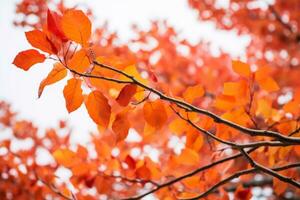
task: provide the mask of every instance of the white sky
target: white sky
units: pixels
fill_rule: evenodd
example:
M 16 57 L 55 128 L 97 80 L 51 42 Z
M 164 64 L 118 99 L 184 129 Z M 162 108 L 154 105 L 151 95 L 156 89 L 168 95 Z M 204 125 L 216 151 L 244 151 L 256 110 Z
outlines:
M 94 130 L 95 126 L 89 118 L 83 105 L 79 110 L 69 115 L 66 110 L 62 92 L 65 81 L 46 87 L 41 99 L 37 99 L 37 92 L 40 81 L 46 76 L 51 68 L 50 64 L 42 64 L 34 66 L 27 73 L 15 67 L 11 64 L 17 52 L 30 48 L 25 38 L 24 30 L 13 27 L 12 22 L 15 16 L 14 12 L 16 0 L 0 0 L 0 21 L 1 33 L 0 42 L 1 46 L 0 51 L 0 99 L 7 100 L 20 115 L 20 117 L 32 120 L 41 127 L 47 127 L 56 126 L 59 119 L 67 119 L 75 131 L 75 140 L 82 142 L 86 141 L 87 137 L 85 137 L 87 130 Z M 196 13 L 189 8 L 186 0 L 86 0 L 88 1 L 79 0 L 73 1 L 69 0 L 68 3 L 80 2 L 80 5 L 85 4 L 92 8 L 96 17 L 96 23 L 100 23 L 106 20 L 109 22 L 109 28 L 116 31 L 120 34 L 123 41 L 131 37 L 130 25 L 134 23 L 144 28 L 148 28 L 150 20 L 161 19 L 165 19 L 181 33 L 181 36 L 193 42 L 197 42 L 201 39 L 212 42 L 213 49 L 221 48 L 225 51 L 229 52 L 234 56 L 239 56 L 243 54 L 245 46 L 248 42 L 248 37 L 238 38 L 234 32 L 228 33 L 220 31 L 216 31 L 212 23 L 200 23 L 197 19 Z

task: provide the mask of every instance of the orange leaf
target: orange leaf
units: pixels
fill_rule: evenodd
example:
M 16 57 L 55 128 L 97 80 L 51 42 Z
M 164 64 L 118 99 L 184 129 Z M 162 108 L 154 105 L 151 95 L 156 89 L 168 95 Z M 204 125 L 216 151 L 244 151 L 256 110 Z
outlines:
M 13 62 L 13 64 L 22 69 L 26 71 L 30 69 L 33 65 L 39 63 L 43 63 L 46 58 L 43 54 L 40 54 L 37 50 L 33 49 L 29 49 L 18 53 L 18 54 L 15 58 Z
M 75 152 L 72 151 L 67 149 L 57 149 L 53 154 L 53 156 L 57 163 L 64 166 L 65 167 L 71 167 L 75 165 L 79 162 L 78 158 L 76 156 Z
M 38 97 L 40 97 L 41 96 L 43 91 L 45 87 L 45 86 L 53 84 L 61 80 L 67 75 L 67 71 L 65 67 L 60 63 L 55 63 L 57 64 L 54 64 L 53 68 L 47 76 L 40 84 L 38 92 Z
M 238 74 L 242 76 L 249 77 L 251 73 L 250 66 L 247 64 L 243 62 L 239 61 L 232 61 L 232 67 L 234 71 Z
M 226 110 L 230 110 L 235 107 L 236 103 L 236 101 L 235 97 L 226 95 L 219 95 L 216 99 L 214 105 L 217 108 L 221 110 L 228 111 Z
M 69 80 L 68 80 L 67 84 L 64 88 L 63 92 L 66 103 L 66 106 L 69 113 L 73 112 L 74 111 L 80 107 L 83 101 L 83 98 L 81 86 L 82 81 L 79 79 L 73 78 Z
M 197 98 L 198 98 L 202 97 L 205 93 L 204 88 L 200 85 L 195 85 L 197 86 L 192 86 L 187 88 L 185 92 L 183 94 L 184 99 L 188 102 L 191 103 Z
M 181 153 L 177 158 L 177 162 L 183 165 L 195 165 L 199 164 L 200 160 L 200 158 L 198 154 L 199 153 L 197 153 L 193 150 L 189 148 L 184 148 L 186 149 L 183 149 Z
M 193 177 L 189 177 L 185 179 L 182 180 L 184 181 L 182 181 L 187 188 L 192 189 L 197 187 L 197 185 L 198 187 L 200 182 L 201 184 L 201 181 L 199 177 L 200 176 L 191 176 Z
M 133 84 L 129 84 L 125 86 L 124 86 L 120 92 L 116 100 L 121 106 L 127 106 L 129 103 L 131 99 L 135 94 L 136 92 L 137 86 Z
M 91 35 L 91 23 L 89 19 L 82 11 L 78 10 L 67 10 L 63 16 L 61 23 L 62 29 L 66 37 L 80 44 L 85 47 L 87 46 L 87 43 Z
M 127 137 L 130 126 L 130 123 L 127 117 L 127 113 L 124 113 L 122 112 L 117 114 L 115 119 L 112 125 L 112 129 L 116 134 L 117 138 L 117 142 L 124 140 Z
M 257 80 L 258 83 L 261 88 L 269 92 L 279 91 L 278 90 L 280 89 L 278 85 L 274 80 L 273 78 L 269 77 L 267 77 L 267 78 L 259 80 Z
M 297 155 L 298 156 L 300 157 L 300 146 L 298 145 L 293 147 L 295 152 Z
M 86 107 L 90 117 L 92 118 L 95 123 L 104 127 L 107 127 L 109 123 L 110 119 L 111 111 L 111 107 L 108 102 L 107 98 L 99 91 L 94 91 L 89 94 L 86 102 L 85 103 Z
M 90 167 L 88 163 L 79 163 L 75 165 L 74 165 L 71 170 L 72 170 L 73 175 L 76 176 L 82 176 L 89 173 L 90 169 Z
M 73 57 L 68 61 L 67 65 L 68 63 L 69 68 L 76 71 L 77 72 L 82 73 L 86 72 L 86 71 L 90 65 L 90 63 L 89 59 L 86 54 L 86 52 L 82 49 L 78 51 L 73 55 Z
M 47 35 L 43 32 L 39 30 L 33 30 L 25 33 L 26 37 L 28 41 L 32 46 L 50 54 L 56 54 L 57 51 L 55 47 L 47 37 Z
M 235 82 L 225 82 L 224 85 L 223 94 L 225 95 L 234 96 L 242 98 L 246 98 L 247 96 L 248 89 L 248 85 L 246 81 L 242 80 L 241 81 Z
M 157 129 L 160 129 L 164 124 L 165 126 L 168 117 L 167 114 L 165 107 L 162 101 L 161 100 L 157 100 L 152 102 L 149 101 L 145 103 L 143 108 L 144 118 L 149 125 Z
M 137 168 L 136 172 L 136 176 L 139 178 L 146 180 L 149 180 L 151 177 L 151 172 L 149 168 L 147 167 L 145 163 L 141 166 L 142 167 Z
M 280 180 L 276 178 L 273 178 L 273 187 L 275 194 L 279 195 L 283 194 L 286 190 L 288 186 L 288 184 L 284 182 L 283 182 Z
M 82 159 L 86 159 L 88 156 L 88 150 L 84 147 L 80 145 L 79 145 L 77 149 L 77 153 L 78 157 L 80 157 Z

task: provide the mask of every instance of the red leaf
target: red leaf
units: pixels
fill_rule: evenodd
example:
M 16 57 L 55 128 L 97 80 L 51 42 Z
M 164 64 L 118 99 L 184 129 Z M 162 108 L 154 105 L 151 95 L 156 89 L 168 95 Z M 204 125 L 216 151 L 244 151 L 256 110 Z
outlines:
M 53 12 L 48 9 L 47 14 L 47 27 L 48 29 L 51 33 L 59 38 L 64 42 L 66 42 L 68 40 L 64 34 L 61 28 L 61 22 L 62 16 L 59 15 L 55 12 Z
M 33 65 L 39 63 L 43 63 L 46 58 L 45 55 L 39 53 L 37 50 L 33 49 L 28 49 L 30 50 L 26 50 L 19 53 L 18 54 L 15 58 L 13 62 L 13 64 L 22 69 L 26 71 L 30 69 Z
M 56 54 L 57 52 L 56 48 L 55 47 L 47 37 L 47 35 L 43 32 L 39 30 L 33 30 L 25 33 L 26 37 L 28 41 L 32 46 L 50 54 Z
M 123 113 L 122 112 L 117 114 L 115 119 L 112 125 L 112 129 L 116 134 L 117 138 L 117 142 L 124 140 L 127 137 L 130 126 L 130 123 L 127 117 L 127 112 Z
M 127 106 L 129 103 L 131 99 L 135 94 L 137 89 L 137 86 L 133 84 L 129 84 L 129 85 L 124 86 L 118 96 L 116 100 L 121 106 Z

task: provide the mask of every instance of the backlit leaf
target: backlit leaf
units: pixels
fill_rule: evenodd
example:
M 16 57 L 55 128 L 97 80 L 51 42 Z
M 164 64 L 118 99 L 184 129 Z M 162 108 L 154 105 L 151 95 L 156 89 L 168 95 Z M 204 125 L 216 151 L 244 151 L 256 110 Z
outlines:
M 243 62 L 239 61 L 232 61 L 232 67 L 234 71 L 238 74 L 242 76 L 249 77 L 251 73 L 250 66 L 247 64 Z
M 91 23 L 89 19 L 82 11 L 78 10 L 69 10 L 64 13 L 61 24 L 63 32 L 67 38 L 81 44 L 82 46 L 86 47 L 89 39 L 91 35 Z
M 263 89 L 269 92 L 271 92 L 278 91 L 280 89 L 278 85 L 274 80 L 273 78 L 269 77 L 267 77 L 267 78 L 259 80 L 258 81 L 259 86 Z
M 112 129 L 115 133 L 117 138 L 117 141 L 121 141 L 125 139 L 127 137 L 130 126 L 130 123 L 127 117 L 127 112 L 122 112 L 117 114 L 115 119 L 112 125 Z
M 41 96 L 44 89 L 47 85 L 50 85 L 55 83 L 61 80 L 67 75 L 67 71 L 65 67 L 60 63 L 55 63 L 57 64 L 54 64 L 53 68 L 47 76 L 40 84 L 38 92 L 38 97 L 40 97 Z
M 61 25 L 62 16 L 58 15 L 56 12 L 50 11 L 48 8 L 47 15 L 47 27 L 48 31 L 49 31 L 57 37 L 61 39 L 63 41 L 67 41 L 67 39 L 62 30 Z
M 120 92 L 116 100 L 121 106 L 127 106 L 129 103 L 131 99 L 135 94 L 136 92 L 137 86 L 133 84 L 129 84 L 125 86 L 124 86 Z
M 32 46 L 50 54 L 56 54 L 57 52 L 57 51 L 55 47 L 47 37 L 47 35 L 43 32 L 39 30 L 33 30 L 25 33 L 27 40 Z
M 90 117 L 92 118 L 95 123 L 104 127 L 107 127 L 110 121 L 111 110 L 111 106 L 110 106 L 106 97 L 99 91 L 94 91 L 89 94 L 85 103 L 86 107 Z
M 158 100 L 152 102 L 148 101 L 145 103 L 143 108 L 144 118 L 148 124 L 157 129 L 160 129 L 164 124 L 165 126 L 168 117 L 167 114 L 164 104 L 161 100 L 158 99 Z
M 39 53 L 37 50 L 33 49 L 29 49 L 18 53 L 13 62 L 13 64 L 17 66 L 17 67 L 22 69 L 26 71 L 30 69 L 33 65 L 39 63 L 43 63 L 46 58 L 45 55 Z
M 66 104 L 66 107 L 69 113 L 73 112 L 74 111 L 80 107 L 83 101 L 83 98 L 81 86 L 82 82 L 80 79 L 73 78 L 69 80 L 68 80 L 67 84 L 64 88 L 63 92 Z
M 53 154 L 53 156 L 57 163 L 64 166 L 65 167 L 71 167 L 75 165 L 79 162 L 77 156 L 76 158 L 76 153 L 70 150 L 66 149 L 57 149 Z
M 183 94 L 184 99 L 188 102 L 191 103 L 197 98 L 198 98 L 202 97 L 205 93 L 204 88 L 200 85 L 195 85 L 197 86 L 192 86 L 187 88 L 185 92 Z
M 77 72 L 82 73 L 86 72 L 86 71 L 90 65 L 90 62 L 87 56 L 85 51 L 82 49 L 78 51 L 73 55 L 73 56 L 67 63 L 70 69 L 75 70 Z
M 200 158 L 197 152 L 189 148 L 184 148 L 186 149 L 183 149 L 180 155 L 176 158 L 177 162 L 183 165 L 195 165 L 199 164 L 200 160 Z

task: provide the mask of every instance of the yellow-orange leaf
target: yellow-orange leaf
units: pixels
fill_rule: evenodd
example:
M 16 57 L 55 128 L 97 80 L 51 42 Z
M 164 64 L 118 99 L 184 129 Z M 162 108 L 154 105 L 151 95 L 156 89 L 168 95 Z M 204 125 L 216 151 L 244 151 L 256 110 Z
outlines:
M 67 10 L 63 16 L 61 23 L 62 29 L 66 37 L 76 42 L 81 44 L 81 45 L 86 47 L 89 39 L 91 35 L 91 23 L 89 19 L 82 11 L 78 10 Z
M 249 77 L 251 73 L 250 66 L 247 64 L 243 62 L 239 61 L 232 61 L 232 67 L 234 71 L 238 74 L 242 76 Z
M 193 176 L 188 178 L 187 178 L 182 181 L 186 187 L 189 187 L 187 188 L 192 189 L 198 186 L 199 186 L 199 184 L 201 181 L 199 177 L 200 176 Z
M 43 91 L 45 87 L 45 86 L 53 84 L 61 80 L 67 75 L 67 71 L 65 67 L 60 63 L 55 63 L 57 64 L 54 64 L 53 68 L 47 76 L 40 84 L 38 92 L 38 97 L 40 97 L 41 96 Z
M 198 153 L 193 150 L 189 148 L 184 148 L 186 149 L 183 149 L 181 153 L 177 158 L 177 162 L 183 165 L 195 165 L 199 164 L 200 160 L 200 158 L 198 154 Z
M 70 69 L 77 71 L 75 72 L 83 73 L 87 70 L 90 64 L 89 58 L 87 57 L 86 52 L 82 49 L 78 51 L 73 55 L 73 56 L 67 63 Z
M 115 133 L 117 137 L 117 140 L 118 142 L 123 140 L 127 137 L 130 126 L 130 123 L 127 117 L 126 113 L 125 113 L 122 112 L 117 114 L 115 119 L 112 125 L 112 129 Z
M 219 109 L 225 111 L 230 110 L 235 107 L 236 103 L 236 101 L 235 97 L 226 95 L 220 95 L 216 98 L 214 106 Z
M 278 91 L 280 89 L 278 85 L 274 80 L 273 78 L 269 77 L 267 77 L 267 78 L 259 80 L 258 81 L 259 86 L 263 89 L 269 92 L 271 92 Z
M 203 96 L 205 92 L 203 87 L 200 85 L 195 85 L 197 86 L 192 86 L 187 88 L 185 92 L 183 94 L 184 99 L 188 102 L 191 103 L 197 98 L 199 98 Z
M 45 55 L 39 53 L 37 50 L 33 49 L 29 49 L 18 53 L 13 62 L 13 64 L 17 66 L 17 67 L 22 69 L 26 71 L 30 69 L 33 65 L 39 63 L 43 63 L 46 58 Z
M 64 88 L 63 92 L 66 104 L 66 107 L 69 113 L 74 111 L 80 107 L 83 101 L 83 98 L 81 86 L 82 81 L 79 79 L 73 78 L 69 80 L 68 80 L 67 84 Z
M 57 149 L 53 154 L 53 156 L 57 163 L 64 166 L 65 167 L 71 167 L 75 165 L 79 162 L 78 158 L 76 157 L 76 153 L 70 150 L 66 149 Z
M 248 87 L 249 87 L 246 81 L 242 80 L 241 81 L 235 82 L 225 82 L 224 85 L 223 93 L 224 95 L 235 96 L 241 98 L 245 98 L 247 97 Z
M 89 94 L 86 102 L 85 103 L 89 115 L 95 123 L 104 127 L 107 127 L 109 123 L 110 119 L 111 111 L 111 107 L 108 102 L 107 98 L 99 91 L 94 91 Z
M 164 104 L 161 100 L 158 99 L 158 100 L 151 102 L 149 101 L 145 103 L 143 108 L 144 118 L 149 125 L 157 129 L 160 129 L 164 124 L 165 126 L 168 117 L 167 114 Z
M 28 41 L 32 46 L 50 54 L 55 54 L 56 52 L 56 50 L 54 46 L 47 37 L 47 35 L 43 32 L 39 30 L 33 30 L 25 33 L 26 37 Z
M 136 92 L 137 86 L 133 84 L 129 84 L 125 86 L 124 86 L 120 92 L 116 100 L 121 106 L 127 106 L 129 103 L 131 99 L 135 94 Z

